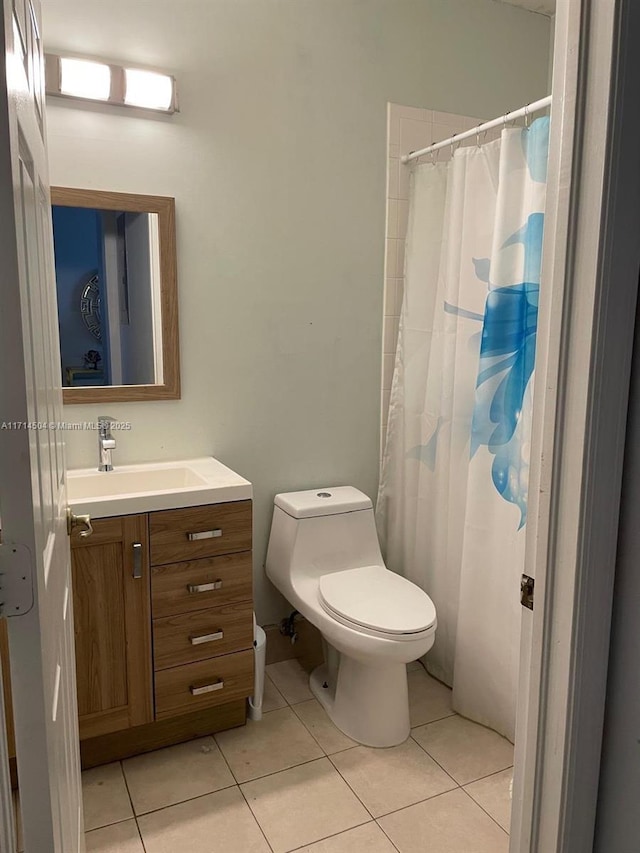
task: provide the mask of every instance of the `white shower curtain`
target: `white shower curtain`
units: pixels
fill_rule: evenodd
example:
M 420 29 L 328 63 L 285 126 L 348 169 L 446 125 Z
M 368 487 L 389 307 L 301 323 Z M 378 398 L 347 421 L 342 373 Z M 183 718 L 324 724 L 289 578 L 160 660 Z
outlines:
M 519 585 L 523 568 L 532 387 L 545 194 L 549 120 L 541 117 L 527 129 L 504 129 L 501 139 L 484 145 L 458 149 L 449 163 L 419 165 L 413 172 L 403 307 L 377 508 L 378 526 L 388 566 L 421 586 L 433 598 L 438 614 L 436 641 L 426 660 L 429 671 L 453 687 L 454 709 L 514 740 L 518 669 L 520 616 Z

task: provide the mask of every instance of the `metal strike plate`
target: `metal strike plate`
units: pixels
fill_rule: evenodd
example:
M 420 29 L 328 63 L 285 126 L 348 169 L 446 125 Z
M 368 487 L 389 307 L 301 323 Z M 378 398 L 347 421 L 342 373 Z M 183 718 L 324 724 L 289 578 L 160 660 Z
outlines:
M 29 549 L 22 544 L 0 544 L 0 616 L 9 617 L 22 615 L 30 611 L 34 604 L 33 585 L 33 561 Z
M 534 593 L 535 581 L 532 577 L 523 574 L 521 580 L 521 604 L 528 609 L 533 610 L 534 604 Z

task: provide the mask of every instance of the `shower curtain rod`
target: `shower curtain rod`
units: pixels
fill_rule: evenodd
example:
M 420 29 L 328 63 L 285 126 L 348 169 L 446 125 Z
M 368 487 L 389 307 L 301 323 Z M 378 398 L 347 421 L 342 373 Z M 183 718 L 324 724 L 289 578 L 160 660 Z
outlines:
M 526 117 L 551 105 L 551 97 L 550 95 L 497 118 L 481 124 L 467 131 L 456 134 L 452 137 L 417 151 L 401 156 L 401 162 L 405 164 L 417 159 L 422 156 L 446 147 L 504 124 L 522 117 Z

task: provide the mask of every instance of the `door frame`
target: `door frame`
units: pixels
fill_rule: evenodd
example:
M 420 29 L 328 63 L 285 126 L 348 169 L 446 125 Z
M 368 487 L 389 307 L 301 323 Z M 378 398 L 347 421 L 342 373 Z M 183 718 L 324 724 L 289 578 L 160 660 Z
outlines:
M 552 134 L 536 380 L 539 403 L 534 412 L 530 515 L 525 572 L 535 576 L 535 606 L 532 616 L 525 615 L 523 630 L 531 633 L 530 665 L 521 699 L 524 736 L 518 744 L 511 849 L 513 853 L 588 853 L 593 847 L 607 679 L 619 512 L 640 258 L 640 235 L 627 225 L 640 226 L 640 121 L 636 109 L 640 90 L 640 66 L 636 46 L 640 41 L 640 15 L 632 0 L 560 0 L 556 17 Z

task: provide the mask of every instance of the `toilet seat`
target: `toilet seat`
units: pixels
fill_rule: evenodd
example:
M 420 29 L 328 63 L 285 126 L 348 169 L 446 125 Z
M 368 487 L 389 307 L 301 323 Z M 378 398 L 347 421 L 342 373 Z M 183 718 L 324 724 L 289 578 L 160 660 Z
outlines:
M 380 565 L 373 565 L 327 574 L 320 577 L 318 586 L 320 603 L 327 612 L 342 623 L 363 629 L 368 633 L 382 634 L 397 639 L 411 639 L 430 630 L 435 630 L 436 616 L 435 606 L 427 594 L 413 583 Z

